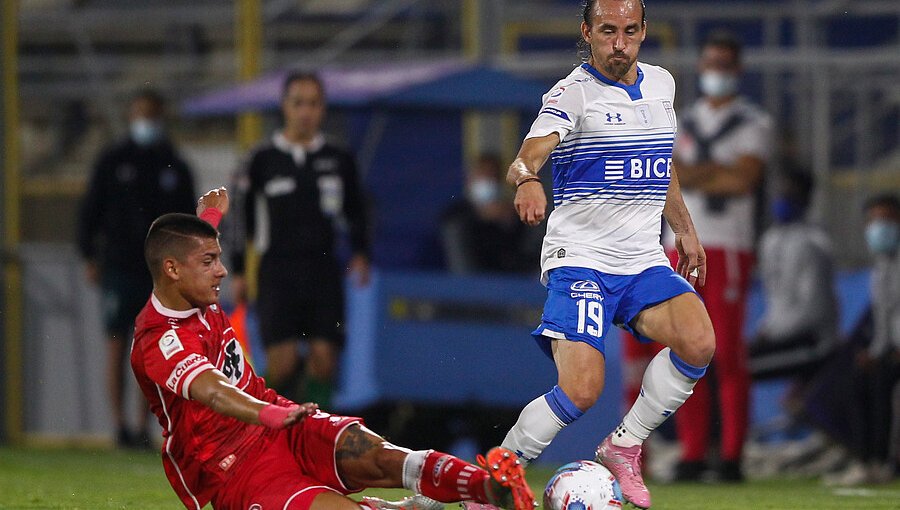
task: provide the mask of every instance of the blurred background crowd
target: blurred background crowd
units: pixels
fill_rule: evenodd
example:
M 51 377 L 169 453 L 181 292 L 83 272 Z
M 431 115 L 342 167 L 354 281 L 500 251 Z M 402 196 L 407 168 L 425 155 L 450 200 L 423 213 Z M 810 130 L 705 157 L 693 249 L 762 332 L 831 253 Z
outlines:
M 122 360 L 130 341 L 129 319 L 150 293 L 139 244 L 151 220 L 165 211 L 191 211 L 199 192 L 226 184 L 236 206 L 221 232 L 232 277 L 222 296 L 259 371 L 293 395 L 330 403 L 335 410 L 357 413 L 401 444 L 470 452 L 500 441 L 522 404 L 545 389 L 552 372 L 527 335 L 540 316 L 539 252 L 543 227 L 527 228 L 516 219 L 504 174 L 550 86 L 581 62 L 577 50 L 579 0 L 234 0 L 20 0 L 3 4 L 4 173 L 2 191 L 4 253 L 2 335 L 4 439 L 146 447 L 158 433 L 141 408 Z M 850 484 L 887 480 L 895 476 L 900 430 L 900 86 L 900 4 L 888 0 L 647 0 L 648 35 L 639 60 L 668 68 L 676 78 L 679 127 L 695 139 L 675 146 L 684 165 L 731 164 L 745 155 L 740 191 L 722 193 L 703 188 L 702 173 L 681 179 L 694 205 L 720 211 L 739 196 L 747 202 L 747 244 L 729 245 L 727 227 L 712 222 L 700 239 L 722 253 L 724 275 L 722 324 L 730 326 L 732 361 L 709 381 L 708 411 L 691 412 L 721 444 L 664 430 L 648 450 L 651 474 L 661 479 L 726 479 L 787 473 L 822 475 L 829 483 Z M 605 396 L 585 419 L 546 450 L 545 461 L 571 460 L 591 454 L 597 427 L 609 429 L 623 404 L 641 355 L 613 346 Z M 760 126 L 717 152 L 714 145 L 729 135 L 680 122 L 703 123 L 702 102 L 724 97 L 745 102 Z M 278 210 L 297 190 L 266 173 L 289 163 L 315 172 L 316 203 L 309 205 L 309 224 L 279 224 Z M 717 60 L 703 52 L 709 39 L 734 41 L 739 49 Z M 482 359 L 508 358 L 509 371 L 488 374 Z M 737 369 L 747 381 L 725 381 Z M 302 309 L 292 323 L 278 319 Z

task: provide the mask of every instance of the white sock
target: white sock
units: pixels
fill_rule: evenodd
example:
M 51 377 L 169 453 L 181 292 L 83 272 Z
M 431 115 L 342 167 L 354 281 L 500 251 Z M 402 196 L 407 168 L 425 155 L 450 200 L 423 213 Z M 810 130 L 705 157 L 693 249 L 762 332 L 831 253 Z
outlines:
M 640 444 L 690 397 L 697 380 L 686 375 L 675 364 L 671 358 L 671 349 L 665 348 L 655 356 L 645 371 L 642 381 L 642 388 L 639 396 L 621 423 L 612 434 L 612 443 L 617 446 L 630 447 Z M 702 375 L 703 367 L 689 367 L 696 369 L 698 374 Z
M 403 487 L 418 494 L 420 492 L 419 483 L 426 458 L 433 450 L 421 450 L 410 452 L 404 461 L 402 472 L 402 479 Z
M 530 402 L 522 411 L 516 423 L 510 430 L 503 441 L 501 446 L 515 452 L 523 463 L 527 464 L 537 458 L 550 443 L 557 434 L 566 424 L 553 412 L 544 395 L 542 395 Z

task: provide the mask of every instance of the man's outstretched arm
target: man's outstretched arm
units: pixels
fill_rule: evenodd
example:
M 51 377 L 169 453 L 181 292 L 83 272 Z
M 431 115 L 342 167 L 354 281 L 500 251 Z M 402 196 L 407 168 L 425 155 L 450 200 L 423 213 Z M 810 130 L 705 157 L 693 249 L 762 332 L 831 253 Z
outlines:
M 675 234 L 675 245 L 679 256 L 676 271 L 689 281 L 692 285 L 696 284 L 702 287 L 705 283 L 707 270 L 705 252 L 698 237 L 688 210 L 683 200 L 678 176 L 674 165 L 671 172 L 671 180 L 667 192 L 663 215 Z
M 246 423 L 266 426 L 272 428 L 280 428 L 292 425 L 299 422 L 306 416 L 314 414 L 318 409 L 318 405 L 313 403 L 295 404 L 284 406 L 273 404 L 257 399 L 234 386 L 219 370 L 207 370 L 197 376 L 190 386 L 189 393 L 192 400 L 200 402 L 219 414 L 237 419 Z

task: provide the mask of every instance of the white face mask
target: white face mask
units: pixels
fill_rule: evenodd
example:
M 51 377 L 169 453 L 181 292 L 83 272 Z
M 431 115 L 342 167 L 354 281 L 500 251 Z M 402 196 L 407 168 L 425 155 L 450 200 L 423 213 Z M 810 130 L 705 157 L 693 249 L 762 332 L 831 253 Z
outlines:
M 131 122 L 130 127 L 130 132 L 132 140 L 140 146 L 150 146 L 162 139 L 163 135 L 163 127 L 161 121 L 142 118 L 138 118 Z
M 738 76 L 734 74 L 718 71 L 705 71 L 700 76 L 699 83 L 701 92 L 706 96 L 716 98 L 726 97 L 737 93 L 738 87 Z
M 499 198 L 500 193 L 500 189 L 497 183 L 491 180 L 485 179 L 476 179 L 470 185 L 468 191 L 468 195 L 471 201 L 478 205 L 485 205 Z

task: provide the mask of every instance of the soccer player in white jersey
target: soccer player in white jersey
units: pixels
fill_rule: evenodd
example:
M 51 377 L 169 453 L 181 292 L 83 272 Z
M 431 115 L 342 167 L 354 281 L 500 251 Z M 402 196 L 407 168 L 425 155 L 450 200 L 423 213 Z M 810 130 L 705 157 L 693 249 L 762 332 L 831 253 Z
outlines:
M 543 221 L 548 200 L 536 174 L 548 158 L 552 158 L 554 211 L 549 215 L 543 249 L 541 279 L 549 291 L 541 322 L 533 334 L 542 349 L 556 361 L 559 384 L 527 405 L 502 444 L 528 462 L 538 456 L 562 428 L 575 421 L 596 402 L 604 386 L 605 340 L 612 324 L 634 333 L 642 341 L 655 341 L 667 346 L 648 364 L 639 396 L 619 426 L 597 447 L 597 459 L 616 475 L 626 499 L 637 507 L 650 508 L 651 498 L 641 476 L 640 455 L 642 442 L 691 395 L 694 385 L 703 376 L 715 350 L 715 338 L 709 316 L 692 285 L 703 285 L 706 275 L 705 255 L 681 195 L 677 175 L 671 161 L 677 125 L 673 105 L 676 84 L 664 68 L 636 61 L 647 31 L 642 0 L 587 0 L 580 32 L 591 53 L 585 62 L 556 84 L 543 99 L 543 106 L 508 173 L 508 180 L 518 187 L 514 204 L 521 220 L 533 226 Z M 673 271 L 660 243 L 661 215 L 673 229 L 679 260 Z

